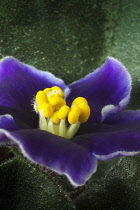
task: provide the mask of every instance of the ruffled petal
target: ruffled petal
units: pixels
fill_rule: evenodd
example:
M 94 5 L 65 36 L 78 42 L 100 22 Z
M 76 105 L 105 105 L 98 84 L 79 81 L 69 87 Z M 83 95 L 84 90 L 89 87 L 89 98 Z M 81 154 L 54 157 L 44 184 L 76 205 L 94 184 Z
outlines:
M 136 117 L 135 120 L 133 119 L 126 123 L 117 123 L 113 125 L 114 124 L 97 124 L 91 125 L 87 128 L 88 134 L 76 136 L 73 139 L 73 141 L 86 148 L 98 159 L 102 160 L 106 160 L 112 158 L 116 156 L 129 156 L 134 155 L 140 153 L 140 118 Z M 139 115 L 140 117 L 140 112 Z
M 83 185 L 90 177 L 94 171 L 96 171 L 97 164 L 96 162 L 96 158 L 84 148 L 79 145 L 74 143 L 71 141 L 44 131 L 38 129 L 26 130 L 22 130 L 15 132 L 9 132 L 0 128 L 0 137 L 4 137 L 14 141 L 18 144 L 24 156 L 33 162 L 41 164 L 47 166 L 51 169 L 60 174 L 65 174 L 73 185 L 76 186 Z
M 57 78 L 52 74 L 48 72 L 39 71 L 33 67 L 20 62 L 12 57 L 6 57 L 0 61 L 0 99 L 1 97 L 0 104 L 2 106 L 7 106 L 18 109 L 25 110 L 29 110 L 27 111 L 33 110 L 32 104 L 34 97 L 37 92 L 38 91 L 43 89 L 47 87 L 58 86 L 62 88 L 63 90 L 65 89 L 65 85 L 63 81 L 62 80 Z
M 95 71 L 86 76 L 86 77 L 79 80 L 70 85 L 69 86 L 69 87 L 71 91 L 69 95 L 67 100 L 68 100 L 70 104 L 72 100 L 77 97 L 82 96 L 80 97 L 85 97 L 88 101 L 91 108 L 91 115 L 89 119 L 89 121 L 94 122 L 99 122 L 104 120 L 109 114 L 120 111 L 128 104 L 130 96 L 131 86 L 131 79 L 129 74 L 126 70 L 124 66 L 117 60 L 113 58 L 109 57 L 106 61 L 105 64 Z

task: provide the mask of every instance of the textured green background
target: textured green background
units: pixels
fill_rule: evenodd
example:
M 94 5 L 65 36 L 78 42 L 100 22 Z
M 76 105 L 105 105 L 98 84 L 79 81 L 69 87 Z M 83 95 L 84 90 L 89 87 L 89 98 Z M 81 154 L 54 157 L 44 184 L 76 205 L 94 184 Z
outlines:
M 35 66 L 45 71 L 47 70 L 53 72 L 55 75 L 64 79 L 67 84 L 76 80 L 84 76 L 98 67 L 104 62 L 107 56 L 113 56 L 123 62 L 126 67 L 132 75 L 134 87 L 133 88 L 135 93 L 132 102 L 134 108 L 139 108 L 140 100 L 138 96 L 140 88 L 140 71 L 139 67 L 140 59 L 140 1 L 138 0 L 84 0 L 46 0 L 48 1 L 40 0 L 11 0 L 0 1 L 0 57 L 12 55 L 22 61 Z M 135 100 L 136 96 L 138 102 L 136 106 Z
M 140 16 L 140 0 L 78 0 L 21 0 L 4 0 L 0 2 L 0 58 L 11 55 L 26 63 L 33 65 L 38 68 L 45 71 L 47 70 L 64 79 L 67 84 L 81 78 L 90 72 L 102 65 L 107 56 L 112 56 L 122 61 L 130 73 L 133 80 L 133 86 L 131 102 L 128 108 L 140 108 Z M 140 209 L 140 203 L 139 199 L 140 195 L 140 171 L 138 170 L 140 166 L 140 157 L 138 157 L 115 159 L 100 164 L 98 171 L 87 184 L 85 187 L 75 189 L 71 188 L 66 180 L 59 177 L 60 184 L 64 190 L 61 191 L 50 179 L 44 178 L 44 174 L 38 173 L 37 177 L 32 166 L 28 165 L 23 161 L 19 162 L 16 160 L 1 167 L 0 186 L 0 195 L 3 194 L 0 200 L 0 207 L 7 210 L 12 208 L 21 210 L 56 209 L 74 209 L 75 204 L 79 210 L 85 209 L 85 203 L 88 209 L 106 210 L 117 210 L 126 209 L 135 210 Z M 24 185 L 31 191 L 29 194 L 24 191 Z M 47 191 L 52 188 L 52 193 L 50 193 L 48 199 Z M 66 190 L 66 197 L 61 200 L 64 195 Z M 31 203 L 28 195 L 31 194 Z M 73 204 L 70 204 L 71 199 L 73 200 Z
M 20 60 L 33 65 L 43 70 L 48 70 L 65 79 L 67 83 L 71 82 L 85 75 L 101 65 L 107 56 L 114 56 L 123 62 L 132 75 L 132 76 L 137 75 L 137 80 L 139 79 L 140 37 L 140 26 L 139 22 L 140 16 L 140 2 L 136 0 L 131 1 L 127 0 L 77 0 L 63 0 L 59 1 L 55 0 L 50 0 L 46 1 L 42 0 L 12 0 L 14 1 L 6 0 L 0 2 L 0 27 L 1 31 L 0 36 L 0 53 L 1 57 L 8 55 L 12 55 Z

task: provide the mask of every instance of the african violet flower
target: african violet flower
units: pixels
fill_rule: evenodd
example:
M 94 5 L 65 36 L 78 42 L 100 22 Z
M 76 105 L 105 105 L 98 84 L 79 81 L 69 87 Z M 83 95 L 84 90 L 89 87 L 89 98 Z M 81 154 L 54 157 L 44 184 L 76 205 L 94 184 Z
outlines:
M 92 73 L 68 86 L 66 86 L 62 80 L 57 78 L 50 73 L 37 70 L 33 67 L 22 63 L 11 57 L 7 57 L 0 61 L 0 116 L 0 139 L 1 145 L 18 145 L 21 151 L 26 158 L 34 162 L 48 167 L 59 174 L 65 174 L 74 186 L 83 185 L 97 169 L 97 159 L 104 160 L 120 155 L 133 155 L 140 152 L 140 111 L 120 111 L 129 103 L 131 88 L 131 79 L 129 74 L 121 63 L 115 59 L 110 57 L 106 60 L 105 64 Z

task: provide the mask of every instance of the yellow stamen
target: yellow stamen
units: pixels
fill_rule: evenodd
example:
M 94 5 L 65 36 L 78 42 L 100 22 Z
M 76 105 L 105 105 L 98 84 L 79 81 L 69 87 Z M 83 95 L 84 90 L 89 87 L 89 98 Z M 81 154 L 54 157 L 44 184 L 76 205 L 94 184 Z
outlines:
M 55 90 L 59 90 L 60 92 L 59 93 L 59 97 L 60 95 L 63 99 L 65 97 L 64 93 L 61 88 L 57 87 L 59 86 L 55 86 L 50 89 Z
M 79 105 L 79 109 L 81 110 L 81 114 L 80 115 L 79 120 L 81 123 L 85 123 L 88 119 L 90 115 L 90 106 L 89 108 L 88 104 L 82 103 Z
M 76 106 L 82 103 L 88 104 L 87 100 L 85 98 L 81 97 L 77 97 L 72 103 L 72 106 Z
M 51 88 L 45 88 L 44 91 L 46 94 L 51 91 Z
M 50 105 L 60 108 L 65 105 L 66 105 L 66 104 L 65 100 L 58 96 L 56 96 L 49 98 L 49 101 Z
M 38 104 L 45 102 L 47 103 L 48 101 L 47 97 L 44 91 L 38 91 L 36 95 L 36 100 Z
M 72 107 L 72 109 L 69 113 L 68 118 L 68 122 L 71 124 L 73 124 L 77 122 L 81 113 L 80 109 L 77 107 Z
M 46 118 L 48 118 L 52 116 L 53 114 L 53 110 L 52 106 L 48 103 L 41 103 L 38 107 L 38 111 L 43 113 Z
M 42 129 L 50 132 L 53 134 L 61 136 L 69 139 L 73 137 L 76 133 L 79 128 L 81 123 L 83 123 L 87 121 L 90 115 L 90 108 L 86 99 L 82 97 L 79 97 L 75 99 L 72 103 L 71 108 L 70 108 L 66 105 L 66 101 L 64 99 L 64 92 L 59 87 L 55 86 L 51 88 L 47 88 L 42 91 L 38 91 L 36 95 L 36 101 L 34 105 L 36 110 L 39 112 L 39 118 L 40 116 L 39 123 L 40 129 Z
M 48 99 L 55 96 L 60 96 L 58 97 L 64 98 L 64 94 L 62 90 L 60 90 L 62 89 L 56 86 L 52 87 L 50 91 L 48 87 L 48 90 L 47 87 L 44 91 L 46 92 Z
M 58 112 L 58 118 L 61 119 L 65 119 L 67 117 L 70 110 L 71 109 L 67 106 L 65 105 L 61 107 Z
M 58 117 L 58 111 L 57 111 L 53 113 L 52 120 L 55 124 L 59 124 L 60 123 L 60 119 Z
M 86 99 L 82 97 L 79 97 L 75 99 L 72 104 L 71 110 L 68 116 L 68 121 L 70 124 L 74 124 L 75 123 L 79 120 L 82 123 L 86 122 L 88 119 L 90 115 L 90 106 L 89 108 L 88 103 Z

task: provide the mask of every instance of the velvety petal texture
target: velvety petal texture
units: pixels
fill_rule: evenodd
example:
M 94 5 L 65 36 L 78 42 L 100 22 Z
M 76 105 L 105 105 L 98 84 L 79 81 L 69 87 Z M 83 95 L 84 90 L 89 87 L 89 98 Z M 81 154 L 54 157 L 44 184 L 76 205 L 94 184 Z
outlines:
M 0 99 L 1 97 L 0 104 L 1 106 L 5 106 L 10 107 L 17 109 L 27 111 L 25 110 L 29 111 L 33 110 L 32 104 L 35 94 L 36 96 L 37 91 L 41 90 L 47 87 L 58 86 L 62 88 L 63 90 L 65 89 L 65 85 L 63 81 L 62 80 L 57 78 L 52 74 L 48 72 L 39 71 L 33 67 L 20 62 L 14 58 L 12 57 L 6 57 L 0 61 Z
M 97 166 L 97 159 L 104 160 L 120 155 L 134 155 L 140 153 L 140 111 L 121 111 L 128 103 L 130 98 L 131 84 L 131 79 L 129 74 L 121 63 L 117 60 L 110 57 L 106 60 L 105 64 L 94 72 L 81 79 L 72 84 L 67 88 L 62 80 L 57 78 L 50 73 L 39 71 L 35 68 L 22 63 L 11 57 L 8 57 L 0 61 L 0 114 L 2 115 L 0 118 L 0 145 L 13 145 L 17 144 L 20 148 L 24 156 L 31 161 L 48 167 L 57 173 L 66 175 L 70 181 L 74 186 L 79 186 L 84 184 L 96 170 Z M 31 103 L 37 91 L 54 86 L 58 86 L 65 91 L 67 98 L 67 103 L 69 106 L 76 97 L 84 97 L 88 100 L 91 111 L 91 115 L 88 121 L 80 126 L 80 128 L 76 135 L 71 139 L 66 139 L 43 130 L 38 129 L 39 120 L 37 115 L 33 110 Z
M 2 129 L 6 129 L 8 131 L 14 131 L 19 130 L 19 128 L 14 121 L 13 117 L 8 114 L 1 116 L 0 119 L 0 128 Z M 0 146 L 6 146 L 4 145 L 11 146 L 15 146 L 16 144 L 16 142 L 12 141 L 14 140 L 8 139 L 4 136 L 6 135 L 3 135 L 0 131 Z
M 87 148 L 97 159 L 104 160 L 112 158 L 120 155 L 125 156 L 134 155 L 140 153 L 140 111 L 125 111 L 120 113 L 117 115 L 112 116 L 112 124 L 111 121 L 111 116 L 107 123 L 105 124 L 94 124 L 94 126 L 89 125 L 88 134 L 85 134 L 81 136 L 77 136 L 73 138 L 73 142 L 74 141 L 85 148 Z
M 17 109 L 16 109 L 12 107 L 4 106 L 0 106 L 0 114 L 3 115 L 8 114 L 13 116 L 14 120 L 15 120 L 17 125 L 21 128 L 37 128 L 38 126 L 38 115 L 34 112 L 36 111 L 30 111 L 19 109 L 21 110 Z
M 140 124 L 140 110 L 127 110 L 123 111 L 119 112 L 121 113 L 114 114 L 105 119 L 105 122 L 104 123 L 108 124 L 112 124 L 127 125 L 131 125 L 135 126 L 134 125 L 138 127 Z
M 18 144 L 21 150 L 25 157 L 32 161 L 46 166 L 60 174 L 65 174 L 73 185 L 77 186 L 85 184 L 86 180 L 89 179 L 93 172 L 95 172 L 97 167 L 96 158 L 83 147 L 79 145 L 74 143 L 71 141 L 44 131 L 38 129 L 26 130 L 22 130 L 15 132 L 10 132 L 0 129 L 1 136 L 0 137 L 0 141 L 4 139 L 4 137 L 7 142 L 7 138 L 10 142 L 12 140 Z
M 75 98 L 80 96 L 81 97 L 85 97 L 88 101 L 91 108 L 91 116 L 88 121 L 95 122 L 100 122 L 104 120 L 111 113 L 120 111 L 128 104 L 130 96 L 131 86 L 131 79 L 129 74 L 126 70 L 124 66 L 117 60 L 111 57 L 110 57 L 106 60 L 105 64 L 92 73 L 91 73 L 84 78 L 69 85 L 69 87 L 71 91 L 68 97 L 68 101 L 70 102 Z
M 0 127 L 1 129 L 5 129 L 9 131 L 19 130 L 19 128 L 16 124 L 12 116 L 7 114 L 0 117 Z
M 121 130 L 131 130 L 135 129 L 139 130 L 140 126 L 140 110 L 135 110 L 137 111 L 131 110 L 124 110 L 126 111 L 122 111 L 116 114 L 113 114 L 106 118 L 104 122 L 105 123 L 99 123 L 101 124 L 95 123 L 85 123 L 81 125 L 79 130 L 78 131 L 78 135 L 85 134 L 93 133 L 94 134 L 99 133 L 103 133 L 115 131 L 119 132 Z

